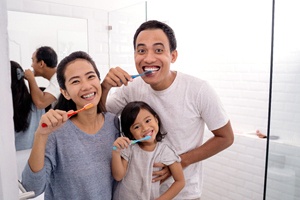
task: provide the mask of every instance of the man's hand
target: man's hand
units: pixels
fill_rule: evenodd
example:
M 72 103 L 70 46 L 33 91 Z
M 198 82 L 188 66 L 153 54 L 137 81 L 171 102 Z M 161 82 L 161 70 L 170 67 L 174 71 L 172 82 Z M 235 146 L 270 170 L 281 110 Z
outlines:
M 165 180 L 171 176 L 171 173 L 168 167 L 161 163 L 154 163 L 153 167 L 157 167 L 162 169 L 158 171 L 153 171 L 153 174 L 152 174 L 155 178 L 152 179 L 152 182 L 155 182 L 160 181 L 160 184 L 164 182 Z

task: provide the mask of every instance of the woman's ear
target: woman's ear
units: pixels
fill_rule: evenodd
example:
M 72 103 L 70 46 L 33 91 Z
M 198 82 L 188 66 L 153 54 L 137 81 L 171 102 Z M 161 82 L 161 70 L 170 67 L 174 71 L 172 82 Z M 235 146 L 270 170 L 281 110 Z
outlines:
M 68 100 L 72 99 L 71 98 L 68 92 L 66 92 L 68 91 L 61 88 L 60 89 L 60 90 L 63 96 Z

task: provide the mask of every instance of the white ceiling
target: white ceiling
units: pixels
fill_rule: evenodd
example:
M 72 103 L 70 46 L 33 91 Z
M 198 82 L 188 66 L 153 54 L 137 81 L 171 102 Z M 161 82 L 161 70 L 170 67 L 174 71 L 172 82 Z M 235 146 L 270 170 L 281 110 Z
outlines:
M 122 8 L 136 4 L 141 2 L 145 2 L 145 0 L 144 1 L 142 0 L 37 0 L 40 1 L 55 3 L 67 5 L 71 5 L 83 7 L 87 7 L 105 10 L 108 11 L 116 10 Z

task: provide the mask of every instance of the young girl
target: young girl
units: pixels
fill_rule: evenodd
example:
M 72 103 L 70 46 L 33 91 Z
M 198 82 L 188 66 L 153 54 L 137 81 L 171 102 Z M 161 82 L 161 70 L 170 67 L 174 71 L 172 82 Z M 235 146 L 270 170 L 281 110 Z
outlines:
M 62 60 L 58 66 L 57 71 L 57 77 L 61 90 L 62 95 L 59 98 L 56 110 L 51 109 L 41 117 L 40 124 L 35 133 L 35 138 L 30 157 L 22 175 L 22 183 L 27 191 L 34 191 L 37 196 L 45 191 L 44 196 L 45 200 L 88 199 L 92 200 L 97 199 L 107 200 L 112 198 L 112 189 L 114 180 L 111 174 L 111 147 L 119 134 L 118 118 L 114 115 L 105 111 L 105 109 L 99 104 L 102 92 L 100 84 L 100 75 L 94 62 L 86 52 L 74 52 Z M 93 107 L 80 112 L 69 119 L 65 110 L 77 110 L 82 108 L 89 103 L 93 104 Z
M 184 177 L 180 161 L 181 159 L 170 145 L 161 142 L 161 141 L 165 135 L 160 132 L 161 123 L 159 117 L 153 109 L 148 104 L 138 101 L 127 103 L 121 114 L 121 127 L 125 137 L 120 137 L 115 140 L 114 145 L 117 149 L 112 151 L 112 173 L 115 180 L 120 181 L 114 193 L 114 198 L 112 199 L 119 200 L 137 199 L 144 200 L 154 200 L 152 199 L 160 200 L 173 199 L 181 190 L 184 187 L 185 183 Z M 159 182 L 152 183 L 153 164 L 159 162 L 160 162 L 168 166 L 175 181 L 167 191 L 160 195 L 159 192 Z M 131 140 L 137 140 L 149 136 L 151 138 L 130 146 Z

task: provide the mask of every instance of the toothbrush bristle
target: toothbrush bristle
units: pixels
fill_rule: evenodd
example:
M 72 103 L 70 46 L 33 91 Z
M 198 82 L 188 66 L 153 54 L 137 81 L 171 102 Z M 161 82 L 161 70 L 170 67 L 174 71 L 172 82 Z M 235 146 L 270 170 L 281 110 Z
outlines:
M 86 109 L 89 109 L 93 107 L 94 105 L 91 103 L 87 104 L 83 107 Z
M 152 70 L 147 70 L 149 71 L 145 71 L 145 75 L 153 73 L 152 72 Z
M 151 136 L 147 135 L 147 137 L 146 135 L 144 139 L 147 140 L 151 138 Z

